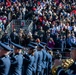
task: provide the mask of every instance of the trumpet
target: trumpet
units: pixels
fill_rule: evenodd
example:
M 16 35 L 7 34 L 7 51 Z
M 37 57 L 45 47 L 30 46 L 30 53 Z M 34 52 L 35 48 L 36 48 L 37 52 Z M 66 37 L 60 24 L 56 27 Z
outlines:
M 62 59 L 62 64 L 59 66 L 61 67 L 66 71 L 74 62 L 74 60 L 70 58 L 71 59 Z M 58 68 L 58 66 L 56 67 L 53 65 L 51 72 L 52 72 L 52 75 L 56 75 L 56 72 Z

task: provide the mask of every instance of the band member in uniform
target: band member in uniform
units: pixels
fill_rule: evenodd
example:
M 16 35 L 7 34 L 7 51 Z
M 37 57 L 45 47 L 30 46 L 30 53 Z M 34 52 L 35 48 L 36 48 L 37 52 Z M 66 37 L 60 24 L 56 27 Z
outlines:
M 44 42 L 40 42 L 44 47 L 42 51 L 43 55 L 42 63 L 43 61 L 42 69 L 43 75 L 46 75 L 46 57 L 47 53 L 45 47 L 46 47 L 46 43 Z
M 34 65 L 34 61 L 35 61 L 34 55 L 35 47 L 33 45 L 29 44 L 28 45 L 28 50 L 27 54 L 24 54 L 25 59 L 24 57 L 24 64 L 23 62 L 24 68 L 24 74 L 22 75 L 33 75 L 33 70 L 35 69 L 33 65 Z
M 42 75 L 42 66 L 43 62 L 42 61 L 43 56 L 42 49 L 45 47 L 41 44 L 38 44 L 38 45 L 37 49 L 38 53 L 37 66 L 37 75 Z
M 9 75 L 22 75 L 21 71 L 22 72 L 23 57 L 22 53 L 21 55 L 22 50 L 20 50 L 24 48 L 18 44 L 16 44 L 12 42 L 11 43 L 14 47 L 14 52 L 10 58 L 11 60 L 11 64 L 10 71 Z
M 9 55 L 10 51 L 14 50 L 12 49 L 8 46 L 7 46 L 4 44 L 0 42 L 0 75 L 8 75 L 10 67 L 11 62 L 10 64 L 10 62 Z
M 37 64 L 38 56 L 37 45 L 39 45 L 35 42 L 30 42 L 30 44 L 31 44 L 35 47 L 34 58 L 35 58 L 33 66 L 34 66 L 33 75 L 36 75 L 37 68 Z
M 52 54 L 49 52 L 52 52 L 52 49 L 47 46 L 46 47 L 46 52 L 47 50 L 46 59 L 46 75 L 49 75 L 52 65 Z
M 60 66 L 62 63 L 62 61 L 61 60 L 57 60 L 57 58 L 54 62 L 54 67 L 55 65 L 57 69 L 56 74 L 57 75 L 76 75 L 76 46 L 74 46 L 70 49 L 71 53 L 70 51 L 71 57 L 73 60 L 73 63 L 71 63 L 72 61 L 71 62 L 70 60 L 71 65 L 69 65 L 68 69 L 66 71 Z

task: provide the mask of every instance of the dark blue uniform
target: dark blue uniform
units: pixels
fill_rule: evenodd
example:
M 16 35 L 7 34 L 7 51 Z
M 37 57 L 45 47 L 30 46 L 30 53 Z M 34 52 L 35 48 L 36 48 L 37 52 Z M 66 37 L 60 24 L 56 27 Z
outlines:
M 71 52 L 71 56 L 74 61 L 68 68 L 69 69 L 65 70 L 61 67 L 59 65 L 56 72 L 57 75 L 76 75 L 76 54 L 75 56 L 76 50 L 76 45 L 72 45 L 73 47 L 72 46 L 70 50 Z
M 8 75 L 9 70 L 10 66 L 10 61 L 9 57 L 4 55 L 5 56 L 1 56 L 0 59 L 0 75 Z
M 60 67 L 58 68 L 56 73 L 58 74 L 56 75 L 76 75 L 76 60 L 65 72 L 63 68 L 62 70 L 62 67 Z

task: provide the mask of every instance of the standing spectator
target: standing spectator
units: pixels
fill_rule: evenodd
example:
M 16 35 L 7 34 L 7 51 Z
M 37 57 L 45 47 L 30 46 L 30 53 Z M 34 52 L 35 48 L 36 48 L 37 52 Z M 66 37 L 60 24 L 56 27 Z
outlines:
M 4 34 L 1 39 L 2 42 L 5 43 L 9 44 L 9 40 L 10 38 L 6 30 L 4 33 Z
M 72 47 L 71 38 L 71 34 L 68 34 L 66 42 L 66 47 L 68 48 Z
M 74 34 L 75 33 L 72 33 L 71 42 L 73 45 L 76 45 L 76 38 Z
M 44 32 L 43 28 L 41 26 L 39 32 L 38 30 L 38 35 L 39 35 L 41 42 L 43 40 Z
M 5 30 L 4 23 L 3 25 L 2 20 L 0 20 L 0 28 L 4 31 Z
M 19 44 L 19 37 L 15 28 L 12 33 L 10 35 L 11 41 L 17 44 Z
M 55 41 L 55 48 L 61 48 L 61 43 L 60 39 L 59 34 L 56 34 L 56 37 L 54 41 Z
M 54 40 L 52 39 L 54 38 L 49 38 L 48 43 L 47 41 L 47 46 L 50 48 L 54 48 L 55 44 Z

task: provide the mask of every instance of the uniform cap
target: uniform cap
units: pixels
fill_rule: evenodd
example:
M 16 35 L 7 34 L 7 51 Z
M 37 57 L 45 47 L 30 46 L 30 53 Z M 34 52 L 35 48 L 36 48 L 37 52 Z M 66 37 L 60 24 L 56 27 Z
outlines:
M 51 50 L 52 50 L 50 47 L 46 46 L 46 49 Z
M 43 45 L 39 43 L 38 46 L 39 47 L 44 48 L 44 46 Z
M 1 42 L 0 43 L 0 47 L 7 51 L 13 51 L 13 49 Z
M 9 43 L 8 42 L 4 42 L 5 45 L 9 45 Z
M 45 42 L 41 42 L 42 45 L 46 45 L 46 43 Z
M 37 43 L 35 42 L 31 42 L 29 43 L 35 46 L 37 46 Z
M 33 44 L 28 44 L 28 47 L 32 49 L 35 49 L 35 46 L 31 45 Z
M 23 46 L 20 45 L 12 42 L 10 43 L 18 49 L 23 49 Z

